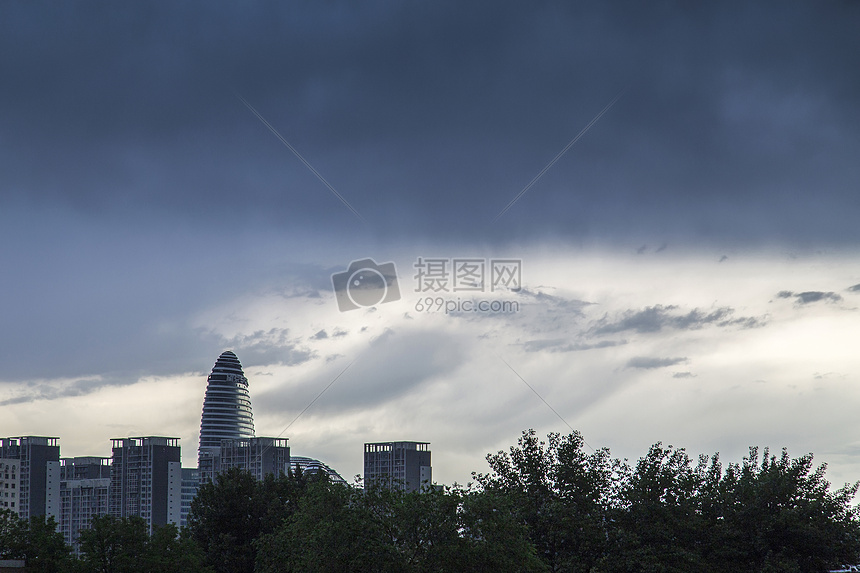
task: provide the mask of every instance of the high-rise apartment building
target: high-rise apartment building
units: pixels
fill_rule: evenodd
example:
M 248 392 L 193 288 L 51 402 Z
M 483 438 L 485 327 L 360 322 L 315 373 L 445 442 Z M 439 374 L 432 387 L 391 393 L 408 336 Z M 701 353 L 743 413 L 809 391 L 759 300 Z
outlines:
M 60 467 L 58 437 L 24 436 L 12 438 L 0 439 L 0 469 L 0 507 L 16 511 L 21 518 L 28 519 L 32 516 L 46 515 L 59 519 L 60 497 Z
M 201 420 L 198 453 L 198 467 L 201 483 L 211 481 L 221 469 L 220 460 L 222 440 L 246 440 L 254 437 L 254 427 L 248 383 L 238 359 L 232 351 L 225 351 L 218 358 L 207 381 Z
M 232 468 L 239 468 L 250 472 L 257 480 L 262 480 L 266 474 L 271 474 L 277 477 L 288 472 L 290 465 L 290 449 L 286 438 L 259 437 L 246 439 L 222 440 L 220 451 L 220 472 Z
M 105 515 L 109 512 L 110 468 L 111 458 L 93 457 L 76 457 L 60 459 L 60 508 L 59 529 L 66 541 L 78 553 L 78 538 L 81 530 L 90 528 L 93 517 Z
M 139 516 L 145 520 L 150 534 L 155 527 L 171 523 L 179 525 L 181 520 L 181 495 L 182 491 L 181 454 L 178 438 L 154 437 L 113 438 L 109 499 L 109 513 L 117 517 Z
M 181 468 L 181 500 L 180 527 L 186 527 L 188 517 L 191 507 L 191 503 L 195 497 L 200 484 L 199 470 L 196 468 Z
M 366 486 L 379 486 L 403 490 L 408 492 L 417 491 L 432 485 L 431 453 L 429 449 L 429 443 L 405 441 L 399 442 L 364 443 L 364 482 Z

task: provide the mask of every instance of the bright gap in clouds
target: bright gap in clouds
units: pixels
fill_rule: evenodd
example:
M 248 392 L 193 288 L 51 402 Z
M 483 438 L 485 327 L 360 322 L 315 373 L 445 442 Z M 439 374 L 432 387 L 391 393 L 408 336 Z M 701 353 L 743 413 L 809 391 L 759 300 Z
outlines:
M 610 447 L 614 456 L 637 458 L 656 440 L 687 448 L 692 455 L 719 451 L 725 461 L 739 461 L 750 445 L 787 447 L 792 455 L 814 452 L 818 462 L 830 462 L 829 477 L 836 485 L 860 478 L 860 465 L 853 460 L 859 444 L 854 416 L 860 361 L 853 347 L 860 334 L 857 312 L 860 293 L 849 289 L 860 282 L 851 253 L 790 255 L 779 253 L 672 253 L 671 249 L 630 252 L 541 248 L 499 255 L 522 257 L 523 288 L 518 292 L 480 296 L 518 301 L 520 311 L 506 314 L 416 312 L 414 256 L 396 256 L 402 300 L 341 313 L 331 292 L 296 271 L 279 284 L 255 285 L 244 293 L 194 311 L 188 333 L 222 343 L 196 371 L 144 377 L 124 385 L 105 385 L 83 395 L 47 394 L 7 409 L 4 433 L 60 435 L 64 455 L 108 455 L 110 437 L 156 434 L 181 436 L 185 466 L 193 466 L 206 373 L 223 348 L 236 350 L 249 379 L 258 436 L 276 436 L 285 430 L 294 454 L 322 458 L 348 479 L 362 471 L 362 443 L 371 441 L 415 440 L 432 442 L 434 478 L 441 483 L 468 482 L 471 471 L 486 471 L 483 455 L 513 445 L 522 429 L 567 432 L 565 422 L 578 429 L 594 447 Z M 60 391 L 72 381 L 48 380 L 9 389 L 3 399 L 25 396 L 38 384 Z M 354 364 L 297 420 L 298 414 L 354 359 Z M 498 357 L 502 357 L 565 421 L 560 420 Z M 346 268 L 348 261 L 328 261 L 322 268 Z

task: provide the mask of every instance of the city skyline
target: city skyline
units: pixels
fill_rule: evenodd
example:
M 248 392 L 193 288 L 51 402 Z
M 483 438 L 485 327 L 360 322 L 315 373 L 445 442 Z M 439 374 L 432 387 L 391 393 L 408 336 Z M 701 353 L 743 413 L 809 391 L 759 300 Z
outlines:
M 213 356 L 235 350 L 252 385 L 255 435 L 288 437 L 294 450 L 323 460 L 349 481 L 362 471 L 362 443 L 408 440 L 433 443 L 434 480 L 449 484 L 486 470 L 485 455 L 510 446 L 529 427 L 541 434 L 579 429 L 591 447 L 609 447 L 615 457 L 638 457 L 657 441 L 738 461 L 752 444 L 814 455 L 835 485 L 860 479 L 860 424 L 852 413 L 860 399 L 860 363 L 852 345 L 860 333 L 860 202 L 857 4 L 724 3 L 698 6 L 636 3 L 500 5 L 496 3 L 366 4 L 256 3 L 249 6 L 52 4 L 16 1 L 0 4 L 0 200 L 0 322 L 2 435 L 60 436 L 64 456 L 106 456 L 111 437 L 165 435 L 180 438 L 184 467 L 195 466 L 202 400 Z M 373 306 L 341 305 L 332 279 L 367 259 L 396 266 L 398 292 Z M 485 280 L 426 287 L 426 261 L 465 262 L 486 272 Z M 519 261 L 519 280 L 495 291 L 492 261 Z

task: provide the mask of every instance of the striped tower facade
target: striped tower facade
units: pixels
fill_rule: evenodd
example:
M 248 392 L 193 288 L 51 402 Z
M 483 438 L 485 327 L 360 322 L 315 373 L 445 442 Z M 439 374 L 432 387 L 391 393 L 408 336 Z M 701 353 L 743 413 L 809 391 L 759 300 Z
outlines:
M 238 359 L 232 351 L 225 351 L 219 356 L 208 379 L 204 401 L 201 421 L 198 454 L 198 465 L 201 483 L 211 481 L 220 470 L 221 441 L 253 438 L 255 434 L 248 383 Z

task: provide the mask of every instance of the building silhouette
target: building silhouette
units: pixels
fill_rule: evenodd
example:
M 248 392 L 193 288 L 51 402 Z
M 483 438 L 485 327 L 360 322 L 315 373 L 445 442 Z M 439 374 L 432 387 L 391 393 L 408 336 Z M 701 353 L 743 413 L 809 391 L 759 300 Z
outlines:
M 262 480 L 266 474 L 271 474 L 277 477 L 288 472 L 290 465 L 290 450 L 287 438 L 257 437 L 245 439 L 222 440 L 220 451 L 220 471 L 236 468 L 250 472 L 256 479 Z
M 149 533 L 156 527 L 171 523 L 179 525 L 181 518 L 181 497 L 182 489 L 181 456 L 178 438 L 152 437 L 113 438 L 109 499 L 109 513 L 117 518 L 138 516 L 144 519 Z
M 109 509 L 110 475 L 110 458 L 94 457 L 76 457 L 74 458 L 61 458 L 60 463 L 60 507 L 59 530 L 63 535 L 66 543 L 78 553 L 78 541 L 81 530 L 89 529 L 93 518 L 107 514 Z
M 409 492 L 418 491 L 432 485 L 431 453 L 429 449 L 429 443 L 421 442 L 402 441 L 398 442 L 364 443 L 364 482 L 366 487 L 385 487 Z
M 60 466 L 58 437 L 23 436 L 11 438 L 0 439 L 0 491 L 0 507 L 16 511 L 21 518 L 28 519 L 32 516 L 52 516 L 58 520 L 60 505 Z
M 201 420 L 198 453 L 198 467 L 201 483 L 213 480 L 215 475 L 221 471 L 220 459 L 222 440 L 246 440 L 254 437 L 254 427 L 248 383 L 238 359 L 232 351 L 225 351 L 218 358 L 207 381 Z

